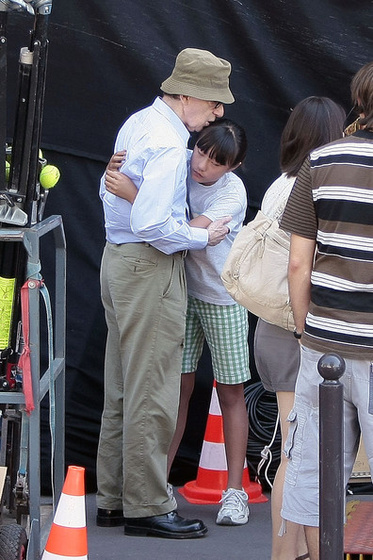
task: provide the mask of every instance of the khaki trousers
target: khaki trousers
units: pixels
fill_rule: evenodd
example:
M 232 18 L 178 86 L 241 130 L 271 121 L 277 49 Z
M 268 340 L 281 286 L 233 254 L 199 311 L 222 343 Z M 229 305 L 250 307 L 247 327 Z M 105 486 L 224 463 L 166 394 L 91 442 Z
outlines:
M 145 243 L 133 243 L 118 245 L 107 243 L 104 251 L 101 268 L 101 291 L 108 331 L 105 360 L 104 384 L 105 388 L 104 403 L 97 461 L 97 506 L 106 509 L 123 509 L 125 517 L 143 517 L 168 513 L 176 508 L 176 500 L 170 500 L 167 493 L 167 456 L 176 425 L 179 399 L 182 352 L 186 310 L 186 286 L 183 257 L 181 253 L 166 255 Z

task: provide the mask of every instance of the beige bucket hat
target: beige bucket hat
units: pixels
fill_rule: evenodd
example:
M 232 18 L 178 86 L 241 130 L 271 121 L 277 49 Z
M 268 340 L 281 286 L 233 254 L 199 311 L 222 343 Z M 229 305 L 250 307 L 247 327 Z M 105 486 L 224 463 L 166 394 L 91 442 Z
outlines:
M 208 51 L 192 48 L 186 48 L 179 53 L 176 59 L 174 68 L 170 77 L 165 80 L 161 85 L 161 89 L 164 93 L 171 94 L 177 94 L 189 96 L 204 100 L 213 101 L 229 104 L 233 103 L 235 100 L 229 88 L 229 78 L 231 71 L 231 64 L 227 61 L 217 57 Z

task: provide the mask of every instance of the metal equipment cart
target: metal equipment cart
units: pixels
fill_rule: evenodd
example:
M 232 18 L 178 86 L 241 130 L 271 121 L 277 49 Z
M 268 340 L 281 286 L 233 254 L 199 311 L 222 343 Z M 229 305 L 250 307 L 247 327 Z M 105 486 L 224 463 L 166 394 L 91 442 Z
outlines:
M 55 293 L 53 326 L 54 338 L 53 358 L 44 372 L 40 372 L 40 287 L 36 279 L 31 275 L 28 279 L 30 299 L 30 353 L 32 377 L 32 386 L 35 407 L 28 417 L 22 410 L 25 400 L 24 392 L 14 391 L 0 392 L 0 405 L 6 405 L 7 415 L 18 416 L 25 432 L 27 472 L 20 473 L 18 468 L 16 484 L 13 489 L 12 472 L 8 472 L 9 484 L 7 501 L 12 502 L 11 492 L 15 492 L 14 504 L 17 520 L 21 524 L 23 514 L 29 517 L 28 529 L 29 533 L 26 559 L 39 560 L 48 535 L 52 519 L 48 519 L 41 527 L 40 444 L 40 402 L 48 392 L 51 406 L 55 408 L 52 419 L 54 431 L 53 483 L 53 493 L 58 497 L 62 489 L 64 478 L 64 410 L 65 367 L 66 259 L 66 244 L 61 216 L 52 216 L 28 228 L 8 228 L 0 229 L 0 242 L 22 243 L 27 253 L 27 262 L 29 270 L 40 270 L 40 240 L 45 235 L 53 236 L 55 248 Z M 12 449 L 11 453 L 19 457 L 25 450 Z M 0 538 L 0 559 L 13 560 L 8 556 L 2 556 Z M 17 436 L 12 438 L 15 445 L 23 440 Z M 7 444 L 2 435 L 2 446 Z

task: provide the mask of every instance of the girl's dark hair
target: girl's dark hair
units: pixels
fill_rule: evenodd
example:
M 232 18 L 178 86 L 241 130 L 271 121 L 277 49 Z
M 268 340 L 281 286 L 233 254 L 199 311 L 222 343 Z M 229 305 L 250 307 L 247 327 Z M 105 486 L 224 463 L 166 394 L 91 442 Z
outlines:
M 201 151 L 207 154 L 218 163 L 222 165 L 228 165 L 231 169 L 244 161 L 246 155 L 247 145 L 246 135 L 244 129 L 239 125 L 228 119 L 218 119 L 202 130 L 199 134 L 196 144 Z
M 360 68 L 353 78 L 351 84 L 351 96 L 357 113 L 363 113 L 365 116 L 359 120 L 359 124 L 369 130 L 373 131 L 373 61 Z
M 343 136 L 343 128 L 346 115 L 344 109 L 329 98 L 325 97 L 321 97 L 311 96 L 299 102 L 292 112 L 286 124 L 281 137 L 280 152 L 280 165 L 282 172 L 290 176 L 297 176 L 303 162 L 312 150 L 318 147 L 340 138 Z

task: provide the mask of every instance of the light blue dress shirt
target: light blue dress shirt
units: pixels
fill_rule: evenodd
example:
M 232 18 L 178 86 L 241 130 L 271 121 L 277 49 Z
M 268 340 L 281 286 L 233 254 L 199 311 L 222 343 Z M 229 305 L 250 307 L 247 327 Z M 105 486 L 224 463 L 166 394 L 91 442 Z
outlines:
M 208 243 L 208 234 L 205 229 L 190 227 L 186 221 L 186 193 L 187 155 L 186 148 L 189 136 L 189 132 L 179 118 L 161 98 L 156 98 L 152 105 L 132 115 L 123 125 L 119 131 L 115 145 L 115 152 L 126 149 L 127 153 L 126 160 L 121 169 L 135 184 L 139 191 L 133 205 L 105 190 L 104 175 L 101 180 L 100 193 L 104 207 L 106 238 L 111 243 L 118 244 L 136 242 L 147 242 L 163 252 L 169 254 L 188 249 L 203 249 Z

